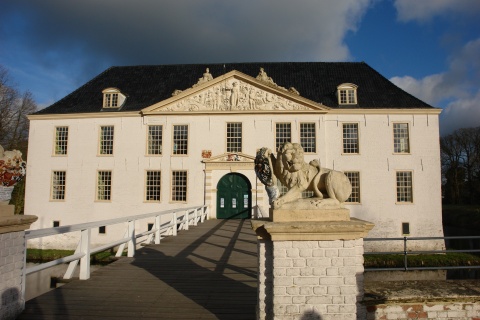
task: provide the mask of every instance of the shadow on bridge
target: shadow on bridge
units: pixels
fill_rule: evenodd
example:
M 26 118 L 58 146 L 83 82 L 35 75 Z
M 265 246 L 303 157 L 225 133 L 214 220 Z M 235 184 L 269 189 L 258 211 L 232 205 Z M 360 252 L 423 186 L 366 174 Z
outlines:
M 210 220 L 187 231 L 179 232 L 178 237 L 168 237 L 162 240 L 160 245 L 150 245 L 138 250 L 135 258 L 123 258 L 93 273 L 91 279 L 86 281 L 74 281 L 48 293 L 27 302 L 25 312 L 17 319 L 114 319 L 242 319 L 255 319 L 255 308 L 257 301 L 257 256 L 256 239 L 248 220 Z

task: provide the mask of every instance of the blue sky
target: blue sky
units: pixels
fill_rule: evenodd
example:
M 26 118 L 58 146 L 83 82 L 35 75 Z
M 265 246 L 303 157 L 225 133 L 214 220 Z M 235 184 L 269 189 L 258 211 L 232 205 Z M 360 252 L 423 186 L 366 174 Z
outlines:
M 476 0 L 324 0 L 246 0 L 240 1 L 210 0 L 85 0 L 81 1 L 49 0 L 3 0 L 0 12 L 0 64 L 8 69 L 12 81 L 20 91 L 30 90 L 40 107 L 45 107 L 65 96 L 110 66 L 156 64 L 283 61 L 364 61 L 400 87 L 432 105 L 443 109 L 441 117 L 441 134 L 447 134 L 458 128 L 480 126 L 480 1 Z

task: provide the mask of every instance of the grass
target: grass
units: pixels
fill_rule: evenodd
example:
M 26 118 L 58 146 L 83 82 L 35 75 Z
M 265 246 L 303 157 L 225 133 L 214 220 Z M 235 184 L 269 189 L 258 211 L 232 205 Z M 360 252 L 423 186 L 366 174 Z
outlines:
M 43 263 L 47 262 L 68 256 L 73 254 L 75 252 L 72 250 L 62 250 L 44 249 L 46 250 L 38 249 L 27 249 L 27 254 L 26 258 L 27 262 L 38 263 Z M 103 251 L 105 252 L 100 252 L 91 256 L 91 264 L 97 264 L 102 265 L 110 263 L 116 260 L 114 251 Z
M 447 253 L 445 254 L 431 254 L 409 255 L 407 257 L 408 267 L 433 267 L 456 266 L 480 266 L 480 257 L 475 255 L 464 253 Z M 364 266 L 370 268 L 400 268 L 404 267 L 404 255 L 396 254 L 386 255 L 388 254 L 370 255 L 366 254 L 364 257 Z

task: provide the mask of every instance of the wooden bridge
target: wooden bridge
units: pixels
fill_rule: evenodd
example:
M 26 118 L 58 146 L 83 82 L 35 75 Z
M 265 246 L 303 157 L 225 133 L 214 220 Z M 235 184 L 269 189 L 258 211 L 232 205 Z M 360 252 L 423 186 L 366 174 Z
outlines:
M 184 232 L 179 232 L 178 237 L 167 237 L 158 245 L 149 245 L 137 251 L 134 258 L 125 257 L 92 273 L 91 279 L 85 281 L 75 280 L 45 294 L 26 302 L 25 311 L 16 319 L 240 319 L 244 320 L 255 319 L 255 308 L 257 301 L 257 255 L 256 238 L 248 220 L 210 220 Z

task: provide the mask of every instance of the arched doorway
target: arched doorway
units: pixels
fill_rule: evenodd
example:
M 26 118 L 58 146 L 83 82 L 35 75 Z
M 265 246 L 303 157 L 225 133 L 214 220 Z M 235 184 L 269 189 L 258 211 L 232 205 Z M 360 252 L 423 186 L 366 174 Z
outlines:
M 217 203 L 216 210 L 218 219 L 241 219 L 250 218 L 251 206 L 251 186 L 249 180 L 243 175 L 236 173 L 229 173 L 221 178 L 217 185 Z

